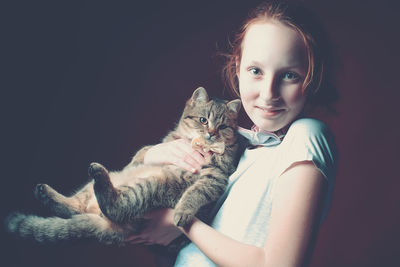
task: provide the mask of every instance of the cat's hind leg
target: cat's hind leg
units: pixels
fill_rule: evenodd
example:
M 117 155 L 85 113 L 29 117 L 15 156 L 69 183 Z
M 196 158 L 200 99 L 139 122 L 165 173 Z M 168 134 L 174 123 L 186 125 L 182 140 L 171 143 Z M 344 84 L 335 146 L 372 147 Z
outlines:
M 119 208 L 118 205 L 115 205 L 119 197 L 120 193 L 113 185 L 110 180 L 109 174 L 107 170 L 101 164 L 97 163 L 91 163 L 89 167 L 88 172 L 89 176 L 94 179 L 94 191 L 100 208 L 104 215 L 110 219 L 114 221 L 120 222 L 122 221 L 118 213 Z
M 104 215 L 111 220 L 120 223 L 128 222 L 130 218 L 125 216 L 124 210 L 128 205 L 126 200 L 123 195 L 123 192 L 119 189 L 115 188 L 111 182 L 109 174 L 105 167 L 100 164 L 96 163 L 91 163 L 88 170 L 89 176 L 94 179 L 94 191 L 100 208 Z
M 90 183 L 75 194 L 70 197 L 67 197 L 59 193 L 50 186 L 46 184 L 40 184 L 36 185 L 34 192 L 35 196 L 44 206 L 48 208 L 56 215 L 61 217 L 68 218 L 73 215 L 87 212 L 88 202 L 91 194 L 93 197 L 93 188 L 92 183 Z
M 150 177 L 142 178 L 137 177 L 138 174 L 137 169 L 132 169 L 132 172 L 126 171 L 129 173 L 111 173 L 111 175 L 119 175 L 117 181 L 127 177 L 130 181 L 129 185 L 118 185 L 118 187 L 114 186 L 111 181 L 110 175 L 106 169 L 101 165 L 97 163 L 92 163 L 89 168 L 89 174 L 94 180 L 94 190 L 100 208 L 104 215 L 108 217 L 111 220 L 118 223 L 128 223 L 154 208 L 161 207 L 162 203 L 168 201 L 163 201 L 164 197 L 160 182 L 153 182 L 159 177 L 156 175 Z M 164 207 L 171 206 L 172 205 L 168 205 Z

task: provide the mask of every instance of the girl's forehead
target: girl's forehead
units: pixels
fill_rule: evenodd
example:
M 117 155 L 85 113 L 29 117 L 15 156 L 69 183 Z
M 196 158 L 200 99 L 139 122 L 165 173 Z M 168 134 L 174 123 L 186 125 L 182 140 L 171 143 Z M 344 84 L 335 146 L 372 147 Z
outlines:
M 243 40 L 242 49 L 242 57 L 257 58 L 263 58 L 269 61 L 275 59 L 282 61 L 287 61 L 288 64 L 293 63 L 298 63 L 298 61 L 303 61 L 305 57 L 305 45 L 303 40 L 299 33 L 293 29 L 279 22 L 264 22 L 262 23 L 255 23 L 249 26 Z

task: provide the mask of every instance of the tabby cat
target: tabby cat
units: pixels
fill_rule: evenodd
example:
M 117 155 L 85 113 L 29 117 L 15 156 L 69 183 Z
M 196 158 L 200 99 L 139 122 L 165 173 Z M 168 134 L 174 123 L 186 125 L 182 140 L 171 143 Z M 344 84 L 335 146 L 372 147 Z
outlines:
M 122 244 L 128 236 L 140 230 L 141 218 L 146 212 L 160 208 L 174 208 L 174 223 L 178 226 L 186 226 L 200 209 L 217 200 L 226 188 L 229 176 L 235 170 L 240 154 L 241 147 L 236 129 L 237 125 L 237 116 L 241 105 L 239 100 L 228 101 L 209 98 L 205 88 L 199 87 L 194 92 L 191 98 L 187 101 L 182 115 L 175 128 L 161 142 L 166 142 L 176 139 L 182 139 L 192 140 L 193 147 L 207 151 L 211 151 L 212 155 L 197 173 L 192 173 L 173 165 L 150 165 L 143 162 L 145 153 L 152 146 L 147 146 L 138 151 L 129 164 L 121 172 L 109 172 L 101 165 L 97 163 L 91 163 L 88 171 L 91 181 L 75 194 L 69 197 L 64 196 L 45 184 L 38 184 L 35 189 L 35 197 L 58 216 L 47 218 L 16 213 L 9 216 L 6 224 L 9 231 L 21 237 L 34 239 L 40 242 L 67 240 L 82 238 L 94 239 L 104 243 Z

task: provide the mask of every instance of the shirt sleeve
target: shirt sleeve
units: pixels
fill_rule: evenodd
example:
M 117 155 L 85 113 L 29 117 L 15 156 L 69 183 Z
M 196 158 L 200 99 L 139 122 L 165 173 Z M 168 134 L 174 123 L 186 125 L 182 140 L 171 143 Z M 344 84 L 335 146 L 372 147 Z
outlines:
M 283 172 L 292 165 L 297 162 L 306 161 L 312 161 L 315 166 L 319 169 L 327 181 L 328 185 L 328 189 L 322 214 L 321 222 L 325 218 L 328 212 L 332 196 L 336 176 L 337 162 L 337 150 L 333 134 L 325 124 L 315 119 L 304 118 L 296 121 L 291 125 L 281 145 L 283 150 L 280 171 Z

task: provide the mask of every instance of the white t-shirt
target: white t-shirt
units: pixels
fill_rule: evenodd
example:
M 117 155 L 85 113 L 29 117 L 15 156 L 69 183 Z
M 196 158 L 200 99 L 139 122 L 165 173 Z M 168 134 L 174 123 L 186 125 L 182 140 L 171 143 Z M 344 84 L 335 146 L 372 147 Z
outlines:
M 328 190 L 321 218 L 321 223 L 328 211 L 333 189 L 336 172 L 336 148 L 334 139 L 332 134 L 325 124 L 315 119 L 303 118 L 292 123 L 283 140 L 279 145 L 246 150 L 242 156 L 237 169 L 230 177 L 228 188 L 217 204 L 216 213 L 211 225 L 216 230 L 241 242 L 263 248 L 268 233 L 271 210 L 274 198 L 274 185 L 278 177 L 295 162 L 306 161 L 312 161 L 324 176 L 328 184 Z M 175 265 L 180 267 L 185 266 L 195 267 L 216 266 L 191 242 L 179 252 Z

